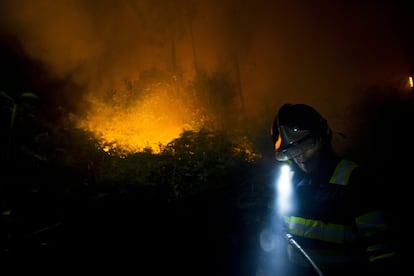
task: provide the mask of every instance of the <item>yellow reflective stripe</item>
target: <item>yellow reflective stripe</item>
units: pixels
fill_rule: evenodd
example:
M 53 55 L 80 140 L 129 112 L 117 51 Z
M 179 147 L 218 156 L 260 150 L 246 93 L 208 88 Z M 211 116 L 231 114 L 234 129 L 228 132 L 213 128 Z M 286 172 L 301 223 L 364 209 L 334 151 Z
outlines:
M 330 223 L 326 223 L 319 220 L 315 220 L 302 218 L 298 217 L 291 217 L 289 223 L 289 232 L 297 236 L 329 242 L 341 244 L 351 241 L 355 240 L 355 237 L 350 226 L 343 225 Z
M 348 181 L 351 173 L 353 169 L 354 169 L 359 166 L 355 163 L 351 161 L 347 160 L 341 160 L 336 167 L 333 174 L 330 179 L 329 183 L 335 184 L 346 185 L 348 184 Z
M 370 253 L 381 250 L 385 250 L 389 247 L 383 244 L 374 244 L 376 245 L 371 245 L 367 247 L 367 252 Z
M 374 244 L 376 245 L 371 245 L 367 247 L 366 251 L 370 257 L 369 256 L 369 261 L 372 262 L 381 259 L 392 257 L 395 255 L 395 252 L 391 249 L 389 245 L 383 244 Z
M 365 237 L 369 237 L 374 234 L 386 230 L 386 224 L 383 216 L 378 212 L 370 212 L 356 218 L 356 223 L 358 230 L 364 238 Z
M 390 252 L 376 256 L 370 256 L 369 258 L 369 262 L 372 263 L 378 260 L 389 258 L 393 257 L 394 255 L 395 257 L 395 252 Z

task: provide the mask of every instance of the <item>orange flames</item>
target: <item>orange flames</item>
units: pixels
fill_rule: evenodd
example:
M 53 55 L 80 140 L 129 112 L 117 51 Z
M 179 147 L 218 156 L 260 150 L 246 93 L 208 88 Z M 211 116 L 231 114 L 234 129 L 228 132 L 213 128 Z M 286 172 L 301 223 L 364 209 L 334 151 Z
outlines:
M 185 91 L 178 93 L 174 87 L 168 84 L 158 83 L 145 89 L 139 96 L 135 95 L 129 91 L 119 91 L 115 93 L 110 103 L 104 100 L 90 99 L 91 107 L 86 118 L 78 119 L 78 127 L 85 130 L 92 132 L 98 140 L 103 150 L 110 152 L 112 151 L 125 154 L 139 152 L 145 150 L 150 150 L 154 153 L 159 153 L 163 146 L 179 136 L 184 130 L 196 130 L 201 128 L 204 122 L 204 116 L 201 114 L 200 109 L 195 107 L 194 99 L 189 98 Z

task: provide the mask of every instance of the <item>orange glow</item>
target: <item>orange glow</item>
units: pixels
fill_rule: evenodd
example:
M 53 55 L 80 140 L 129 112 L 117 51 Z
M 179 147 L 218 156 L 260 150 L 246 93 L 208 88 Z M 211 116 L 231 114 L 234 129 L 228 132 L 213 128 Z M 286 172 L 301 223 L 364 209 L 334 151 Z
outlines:
M 184 91 L 180 97 L 171 85 L 159 83 L 145 89 L 145 95 L 134 99 L 125 92 L 118 92 L 114 95 L 112 103 L 103 102 L 102 100 L 91 99 L 92 107 L 88 114 L 87 118 L 82 118 L 78 120 L 78 127 L 85 130 L 90 131 L 96 136 L 103 150 L 107 152 L 112 151 L 123 154 L 139 152 L 149 148 L 154 153 L 159 153 L 163 146 L 179 136 L 183 130 L 196 130 L 202 127 L 203 121 L 203 116 L 199 115 L 199 111 L 187 98 Z
M 410 88 L 413 88 L 414 87 L 413 78 L 412 76 L 409 76 L 409 84 Z
M 276 142 L 275 143 L 275 149 L 278 150 L 280 148 L 281 144 L 281 139 L 280 134 Z

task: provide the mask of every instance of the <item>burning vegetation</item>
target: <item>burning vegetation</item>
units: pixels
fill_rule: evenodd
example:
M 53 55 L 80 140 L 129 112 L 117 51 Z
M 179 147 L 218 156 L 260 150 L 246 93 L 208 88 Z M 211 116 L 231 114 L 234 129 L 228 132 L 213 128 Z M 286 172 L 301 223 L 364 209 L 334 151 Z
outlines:
M 159 153 L 166 144 L 178 136 L 185 130 L 198 130 L 203 124 L 203 116 L 196 106 L 182 95 L 177 95 L 171 85 L 164 83 L 157 83 L 146 87 L 139 91 L 133 87 L 123 90 L 114 90 L 109 101 L 105 101 L 97 99 L 91 99 L 91 108 L 86 118 L 80 118 L 77 125 L 82 129 L 92 132 L 98 140 L 103 150 L 107 152 L 130 153 L 134 153 L 149 150 L 154 153 Z M 134 92 L 139 92 L 138 96 L 134 95 Z
M 77 127 L 90 133 L 98 140 L 101 148 L 107 153 L 121 155 L 126 155 L 145 151 L 157 154 L 161 153 L 169 143 L 187 131 L 197 132 L 203 129 L 234 132 L 239 131 L 238 120 L 237 103 L 238 99 L 230 80 L 222 75 L 208 76 L 204 75 L 188 85 L 183 85 L 176 77 L 160 80 L 142 80 L 135 81 L 125 80 L 121 89 L 113 89 L 100 98 L 96 97 L 96 92 L 88 99 L 90 106 L 86 116 L 76 118 Z M 238 151 L 252 152 L 252 148 L 239 149 L 247 145 L 239 145 Z M 235 107 L 229 108 L 236 101 Z

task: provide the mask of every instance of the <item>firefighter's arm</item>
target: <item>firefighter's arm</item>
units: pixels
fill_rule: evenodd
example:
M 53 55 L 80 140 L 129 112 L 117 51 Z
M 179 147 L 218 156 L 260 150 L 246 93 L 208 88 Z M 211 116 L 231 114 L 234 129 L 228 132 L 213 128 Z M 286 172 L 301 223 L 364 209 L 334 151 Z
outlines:
M 364 241 L 369 262 L 369 268 L 372 273 L 381 272 L 381 274 L 395 272 L 398 267 L 396 252 L 392 243 L 389 235 L 387 222 L 381 212 L 377 211 L 371 211 L 361 215 L 356 218 L 356 223 L 360 236 Z

